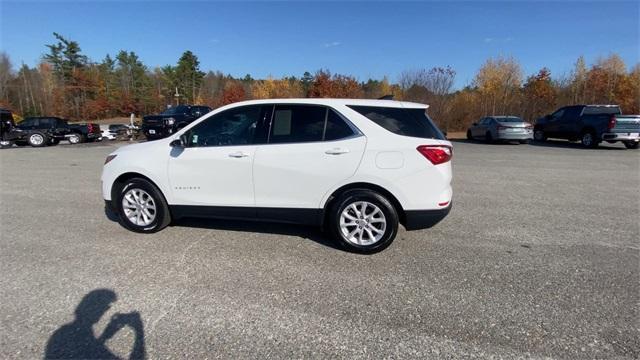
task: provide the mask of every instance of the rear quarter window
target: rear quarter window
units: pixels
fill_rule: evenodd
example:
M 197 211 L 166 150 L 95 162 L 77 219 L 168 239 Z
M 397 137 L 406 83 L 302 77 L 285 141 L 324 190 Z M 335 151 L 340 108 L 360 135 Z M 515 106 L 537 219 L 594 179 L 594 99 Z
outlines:
M 349 107 L 385 129 L 395 134 L 404 136 L 435 139 L 445 139 L 444 135 L 433 123 L 426 114 L 426 109 L 413 109 L 371 106 L 361 106 L 349 105 Z

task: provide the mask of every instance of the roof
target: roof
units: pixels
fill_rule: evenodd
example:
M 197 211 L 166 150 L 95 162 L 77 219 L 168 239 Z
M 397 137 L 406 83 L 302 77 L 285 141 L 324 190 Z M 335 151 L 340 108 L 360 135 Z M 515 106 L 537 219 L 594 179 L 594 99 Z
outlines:
M 232 106 L 245 105 L 278 103 L 289 104 L 313 104 L 329 106 L 341 106 L 346 105 L 363 106 L 367 106 L 415 108 L 428 108 L 429 105 L 411 102 L 390 100 L 358 99 L 315 98 L 280 98 L 276 99 L 271 99 L 251 100 L 228 104 Z

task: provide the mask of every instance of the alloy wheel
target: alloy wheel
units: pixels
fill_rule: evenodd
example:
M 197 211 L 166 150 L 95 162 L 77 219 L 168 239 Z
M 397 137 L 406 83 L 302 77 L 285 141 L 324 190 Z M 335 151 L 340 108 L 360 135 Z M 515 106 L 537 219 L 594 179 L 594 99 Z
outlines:
M 386 219 L 381 209 L 375 204 L 365 201 L 357 201 L 345 207 L 340 216 L 340 235 L 347 241 L 356 245 L 371 245 L 381 240 L 385 233 L 387 225 Z
M 127 191 L 123 197 L 122 202 L 122 206 L 125 217 L 133 224 L 139 226 L 148 226 L 156 219 L 156 205 L 153 198 L 144 190 L 138 188 L 134 188 Z
M 30 136 L 30 140 L 31 144 L 36 145 L 40 145 L 44 143 L 44 138 L 42 135 L 38 134 L 33 134 Z

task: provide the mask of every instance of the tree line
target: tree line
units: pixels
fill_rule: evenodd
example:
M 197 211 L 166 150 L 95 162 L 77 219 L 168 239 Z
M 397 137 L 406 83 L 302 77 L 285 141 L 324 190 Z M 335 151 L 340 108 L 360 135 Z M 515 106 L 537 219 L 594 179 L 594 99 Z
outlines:
M 144 64 L 134 52 L 123 50 L 98 62 L 92 61 L 83 54 L 78 43 L 54 33 L 55 43 L 46 45 L 47 52 L 40 63 L 32 68 L 22 63 L 16 71 L 7 53 L 0 53 L 0 106 L 10 109 L 21 116 L 55 115 L 75 120 L 90 120 L 126 116 L 133 113 L 139 116 L 158 112 L 173 104 L 203 104 L 216 107 L 247 99 L 304 97 L 377 98 L 391 94 L 396 99 L 430 104 L 429 115 L 446 131 L 462 130 L 481 117 L 491 115 L 515 115 L 532 121 L 560 106 L 574 104 L 619 104 L 625 113 L 640 113 L 640 63 L 629 69 L 620 56 L 613 54 L 598 59 L 589 66 L 582 56 L 577 59 L 570 73 L 553 77 L 549 69 L 543 68 L 534 74 L 525 77 L 521 66 L 515 58 L 501 56 L 488 59 L 482 64 L 471 83 L 462 89 L 454 90 L 455 70 L 448 66 L 403 71 L 395 82 L 390 82 L 388 78 L 359 81 L 353 76 L 332 73 L 328 70 L 318 70 L 313 74 L 306 72 L 299 77 L 255 79 L 248 75 L 242 78 L 236 78 L 218 71 L 201 71 L 198 56 L 186 50 L 175 64 L 151 69 Z

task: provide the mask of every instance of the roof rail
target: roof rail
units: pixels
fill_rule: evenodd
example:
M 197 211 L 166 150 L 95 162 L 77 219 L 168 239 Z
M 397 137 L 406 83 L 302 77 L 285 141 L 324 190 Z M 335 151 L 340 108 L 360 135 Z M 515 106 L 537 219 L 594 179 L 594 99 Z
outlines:
M 394 96 L 393 94 L 388 94 L 383 96 L 379 98 L 377 99 L 379 100 L 393 100 Z

